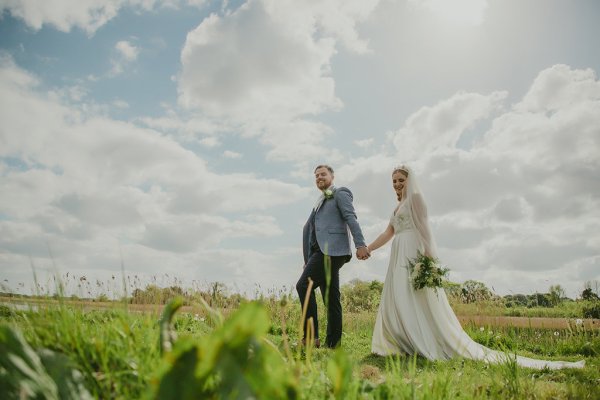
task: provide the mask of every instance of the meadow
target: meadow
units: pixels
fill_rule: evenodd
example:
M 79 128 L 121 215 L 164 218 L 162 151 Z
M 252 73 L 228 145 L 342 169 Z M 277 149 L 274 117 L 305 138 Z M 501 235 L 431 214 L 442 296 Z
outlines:
M 144 399 L 248 398 L 269 399 L 297 398 L 302 399 L 479 399 L 600 399 L 600 330 L 584 319 L 571 319 L 574 304 L 566 305 L 561 313 L 555 309 L 554 314 L 567 321 L 563 329 L 549 329 L 464 323 L 465 329 L 473 339 L 493 349 L 536 358 L 570 360 L 586 359 L 586 368 L 579 370 L 533 370 L 520 367 L 513 362 L 496 365 L 461 359 L 432 362 L 420 357 L 381 357 L 370 353 L 371 330 L 374 322 L 377 299 L 348 293 L 346 288 L 344 307 L 344 332 L 341 349 L 333 350 L 298 346 L 300 307 L 297 298 L 283 292 L 248 300 L 238 297 L 235 302 L 210 300 L 200 297 L 193 301 L 181 296 L 157 301 L 141 310 L 129 301 L 116 301 L 103 308 L 84 307 L 84 302 L 69 302 L 64 299 L 41 301 L 27 307 L 0 306 L 0 398 L 16 398 L 83 399 L 87 398 Z M 500 307 L 490 302 L 481 301 L 467 304 L 452 303 L 455 310 L 474 315 Z

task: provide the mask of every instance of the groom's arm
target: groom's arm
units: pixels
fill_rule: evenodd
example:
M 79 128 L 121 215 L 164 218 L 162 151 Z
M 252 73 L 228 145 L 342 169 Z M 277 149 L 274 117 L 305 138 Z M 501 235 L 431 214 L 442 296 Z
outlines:
M 359 223 L 358 224 L 356 213 L 353 206 L 353 196 L 350 190 L 344 187 L 341 187 L 336 190 L 335 200 L 342 217 L 348 226 L 350 230 L 356 248 L 366 247 L 366 243 L 362 233 Z

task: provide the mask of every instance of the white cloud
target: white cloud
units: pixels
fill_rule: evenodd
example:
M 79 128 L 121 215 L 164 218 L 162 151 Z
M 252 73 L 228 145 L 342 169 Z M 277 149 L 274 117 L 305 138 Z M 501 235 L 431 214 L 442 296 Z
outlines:
M 116 43 L 115 48 L 122 56 L 125 60 L 130 62 L 136 60 L 139 53 L 139 48 L 132 44 L 128 41 L 123 40 Z
M 311 26 L 302 26 L 295 30 L 288 28 L 287 21 L 278 19 L 277 15 L 273 15 L 263 2 L 249 1 L 231 14 L 221 18 L 214 14 L 207 18 L 194 30 L 188 34 L 182 54 L 182 74 L 180 80 L 180 102 L 187 107 L 200 108 L 210 114 L 222 115 L 229 112 L 242 120 L 264 119 L 269 113 L 287 116 L 316 113 L 326 109 L 336 109 L 341 105 L 333 92 L 333 80 L 326 72 L 334 43 L 330 40 L 315 41 L 312 37 Z
M 477 121 L 487 118 L 495 111 L 499 110 L 507 92 L 495 92 L 487 96 L 475 93 L 460 92 L 432 107 L 423 107 L 407 119 L 405 126 L 395 133 L 393 142 L 402 159 L 409 161 L 415 160 L 425 153 L 455 148 L 462 134 L 474 126 Z
M 112 102 L 112 104 L 113 106 L 119 109 L 125 109 L 129 108 L 129 104 L 126 101 L 122 100 L 116 100 Z
M 113 18 L 117 16 L 121 9 L 129 7 L 135 10 L 151 11 L 157 7 L 178 8 L 184 0 L 170 0 L 166 1 L 148 0 L 46 0 L 42 1 L 30 0 L 3 0 L 0 4 L 0 13 L 7 9 L 14 17 L 22 19 L 30 27 L 38 31 L 45 25 L 49 25 L 63 32 L 68 32 L 74 27 L 82 29 L 91 35 Z M 186 5 L 200 7 L 206 4 L 206 0 L 185 0 Z
M 172 252 L 189 252 L 216 247 L 223 238 L 253 237 L 267 237 L 281 234 L 281 230 L 274 219 L 270 217 L 253 216 L 247 221 L 240 220 L 232 221 L 222 217 L 205 214 L 191 217 L 187 215 L 177 216 L 164 221 L 157 221 L 146 225 L 143 237 L 140 242 L 152 248 Z
M 227 125 L 220 122 L 215 122 L 210 119 L 200 115 L 182 117 L 174 110 L 167 108 L 165 116 L 159 117 L 140 117 L 135 120 L 147 127 L 170 133 L 186 141 L 197 141 L 204 146 L 209 147 L 220 145 L 220 139 L 214 135 L 227 132 Z M 204 136 L 209 135 L 203 138 L 198 138 L 198 136 Z
M 134 0 L 130 1 L 122 0 L 48 0 L 41 2 L 33 0 L 5 0 L 1 6 L 1 10 L 9 10 L 13 16 L 23 19 L 26 24 L 36 30 L 41 29 L 43 25 L 48 24 L 63 32 L 68 32 L 74 27 L 80 28 L 92 35 L 97 29 L 116 16 L 118 12 L 123 6 L 130 5 L 147 9 L 153 6 L 154 1 Z
M 200 140 L 200 144 L 206 147 L 211 148 L 216 147 L 221 145 L 221 143 L 217 137 L 211 136 L 212 137 L 207 137 Z
M 596 74 L 592 69 L 578 70 L 573 70 L 568 65 L 560 64 L 551 67 L 543 71 L 538 75 L 527 93 L 521 102 L 516 105 L 514 109 L 525 112 L 554 112 L 565 108 L 569 108 L 579 103 L 585 104 L 600 100 L 600 85 L 597 80 Z
M 599 83 L 593 71 L 573 69 L 562 64 L 541 71 L 524 97 L 510 108 L 505 105 L 506 93 L 496 92 L 486 96 L 473 93 L 460 93 L 431 107 L 424 107 L 411 115 L 391 139 L 396 147 L 398 160 L 411 160 L 426 197 L 433 227 L 442 258 L 453 270 L 453 279 L 481 279 L 502 293 L 546 291 L 550 284 L 559 283 L 568 289 L 570 297 L 580 293 L 584 280 L 600 278 L 597 245 L 600 241 L 600 187 L 597 176 L 600 165 L 600 108 Z M 378 155 L 358 160 L 341 169 L 362 205 L 359 217 L 382 220 L 379 232 L 384 229 L 395 201 L 388 175 L 395 158 L 391 155 Z M 486 131 L 468 148 L 458 148 L 459 138 L 475 126 Z M 519 275 L 521 280 L 510 279 Z
M 354 142 L 356 146 L 363 148 L 367 148 L 371 147 L 374 141 L 373 137 L 368 139 L 357 140 Z
M 117 53 L 111 60 L 112 67 L 110 73 L 111 76 L 115 76 L 120 74 L 124 72 L 125 68 L 129 66 L 133 62 L 137 59 L 140 49 L 128 41 L 123 40 L 116 43 L 114 47 Z
M 204 7 L 207 3 L 207 0 L 186 0 L 186 3 L 189 5 L 194 6 L 200 8 Z
M 225 150 L 222 155 L 226 158 L 234 159 L 238 159 L 242 157 L 242 154 L 240 153 L 229 150 Z
M 226 240 L 245 237 L 272 237 L 281 235 L 280 221 L 262 212 L 306 198 L 307 191 L 297 185 L 273 179 L 259 178 L 251 174 L 219 174 L 209 171 L 204 160 L 171 138 L 156 131 L 81 110 L 62 101 L 59 96 L 38 91 L 36 77 L 17 67 L 9 57 L 4 56 L 0 63 L 0 180 L 0 234 L 0 242 L 2 269 L 12 281 L 30 273 L 28 255 L 34 257 L 35 263 L 47 264 L 50 251 L 58 264 L 72 271 L 107 270 L 105 254 L 115 254 L 116 259 L 110 268 L 118 268 L 119 247 L 133 249 L 144 260 L 159 252 L 166 265 L 174 267 L 182 262 L 178 257 L 184 253 L 193 256 Z M 16 256 L 24 269 L 9 270 L 3 260 L 14 262 Z M 84 103 L 79 108 L 87 110 Z
M 188 34 L 181 56 L 182 70 L 178 80 L 179 103 L 191 111 L 195 111 L 227 124 L 228 128 L 248 136 L 260 136 L 262 143 L 272 148 L 267 157 L 274 160 L 291 159 L 301 160 L 326 155 L 321 145 L 324 136 L 332 131 L 330 127 L 307 118 L 328 111 L 338 111 L 343 105 L 335 93 L 335 83 L 331 75 L 331 60 L 336 51 L 336 43 L 341 43 L 348 50 L 361 53 L 367 51 L 366 43 L 358 38 L 356 25 L 368 17 L 379 1 L 338 1 L 304 2 L 261 0 L 250 0 L 235 10 L 221 16 L 214 14 L 203 20 L 201 24 Z

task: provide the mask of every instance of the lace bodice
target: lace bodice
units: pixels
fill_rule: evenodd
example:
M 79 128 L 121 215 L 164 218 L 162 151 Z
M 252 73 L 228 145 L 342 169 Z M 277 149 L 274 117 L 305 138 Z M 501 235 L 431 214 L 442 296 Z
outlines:
M 393 214 L 390 220 L 390 224 L 394 227 L 394 233 L 397 234 L 405 230 L 413 229 L 414 226 L 408 207 L 406 207 L 406 203 L 402 203 L 399 207 L 397 211 Z

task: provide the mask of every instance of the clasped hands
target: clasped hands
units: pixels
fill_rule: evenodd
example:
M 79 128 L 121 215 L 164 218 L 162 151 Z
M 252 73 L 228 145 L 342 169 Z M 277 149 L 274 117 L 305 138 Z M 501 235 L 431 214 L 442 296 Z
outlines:
M 356 252 L 356 255 L 359 260 L 365 260 L 369 258 L 371 254 L 369 249 L 367 246 L 363 246 L 363 247 L 358 248 Z

